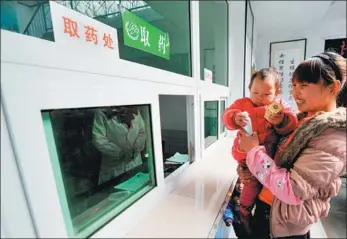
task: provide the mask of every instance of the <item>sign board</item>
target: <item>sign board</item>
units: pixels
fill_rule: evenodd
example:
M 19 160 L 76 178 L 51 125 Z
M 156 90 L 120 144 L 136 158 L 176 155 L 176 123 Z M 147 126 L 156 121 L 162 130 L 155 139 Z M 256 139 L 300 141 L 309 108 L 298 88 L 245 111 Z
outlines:
M 78 47 L 92 47 L 112 51 L 119 57 L 117 30 L 109 26 L 64 6 L 53 1 L 49 1 L 52 19 L 52 23 L 54 32 L 55 43 Z
M 331 39 L 325 40 L 325 45 L 324 50 L 326 51 L 335 52 L 341 55 L 345 58 L 347 58 L 347 38 L 340 38 L 338 39 Z
M 168 33 L 166 33 L 132 13 L 125 10 L 122 14 L 123 29 L 124 39 L 124 44 L 130 47 L 135 48 L 160 57 L 170 60 L 170 42 Z
M 213 73 L 212 71 L 205 68 L 204 69 L 204 80 L 207 82 L 213 83 Z

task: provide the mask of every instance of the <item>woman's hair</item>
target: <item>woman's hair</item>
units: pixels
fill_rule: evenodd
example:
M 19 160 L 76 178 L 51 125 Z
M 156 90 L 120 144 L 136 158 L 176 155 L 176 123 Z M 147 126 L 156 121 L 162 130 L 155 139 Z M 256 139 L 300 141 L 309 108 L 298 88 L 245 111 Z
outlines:
M 271 75 L 271 77 L 272 75 L 275 82 L 275 86 L 277 91 L 280 87 L 280 76 L 276 68 L 270 67 L 267 68 L 263 68 L 257 71 L 252 74 L 250 83 L 249 84 L 249 88 L 250 90 L 255 79 L 256 78 L 263 80 L 267 77 Z
M 336 53 L 330 52 L 324 52 L 308 59 L 299 64 L 299 65 L 295 70 L 293 74 L 292 81 L 296 80 L 294 81 L 305 83 L 312 83 L 316 84 L 322 82 L 326 86 L 331 84 L 337 80 L 341 82 L 341 87 L 338 95 L 337 102 L 338 106 L 346 107 L 347 102 L 346 101 L 347 96 L 346 93 L 346 59 L 340 55 Z

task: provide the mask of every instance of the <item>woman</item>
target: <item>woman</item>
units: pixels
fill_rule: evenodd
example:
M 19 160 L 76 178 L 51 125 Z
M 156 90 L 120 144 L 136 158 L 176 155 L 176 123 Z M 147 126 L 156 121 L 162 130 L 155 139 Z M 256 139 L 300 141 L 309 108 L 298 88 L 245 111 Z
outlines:
M 102 154 L 102 159 L 99 180 L 99 185 L 115 178 L 137 167 L 142 164 L 141 153 L 145 147 L 146 138 L 145 129 L 145 124 L 138 109 L 129 107 L 114 107 L 104 111 L 100 110 L 96 111 L 92 131 L 94 145 Z
M 299 120 L 299 127 L 291 134 L 280 141 L 277 153 L 274 160 L 267 155 L 263 146 L 259 146 L 259 142 L 256 133 L 252 136 L 242 135 L 239 146 L 247 153 L 247 164 L 251 172 L 263 185 L 265 191 L 270 190 L 274 196 L 271 203 L 270 222 L 270 232 L 274 238 L 309 238 L 309 232 L 311 225 L 321 218 L 328 215 L 331 197 L 336 196 L 341 184 L 340 176 L 346 174 L 346 108 L 337 108 L 336 100 L 339 92 L 347 92 L 343 90 L 346 79 L 346 60 L 336 53 L 323 53 L 302 62 L 295 70 L 292 80 L 292 93 L 300 111 Z M 260 208 L 267 210 L 262 204 Z M 347 98 L 346 94 L 342 98 Z

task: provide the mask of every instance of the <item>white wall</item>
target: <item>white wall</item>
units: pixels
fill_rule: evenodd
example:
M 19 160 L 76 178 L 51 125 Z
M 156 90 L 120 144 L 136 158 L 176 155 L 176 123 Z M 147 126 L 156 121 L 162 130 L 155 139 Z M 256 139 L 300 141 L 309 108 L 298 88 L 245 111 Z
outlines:
M 183 130 L 187 131 L 187 109 L 186 96 L 170 95 L 159 95 L 160 116 L 161 128 L 161 129 L 178 130 Z
M 37 237 L 30 214 L 22 184 L 19 170 L 18 170 L 8 130 L 8 126 L 5 117 L 2 103 L 1 105 L 1 238 L 35 238 Z
M 316 54 L 323 52 L 324 50 L 325 39 L 340 37 L 346 37 L 346 18 L 341 20 L 326 21 L 316 22 L 315 27 L 307 30 L 295 31 L 286 31 L 286 29 L 279 31 L 275 31 L 271 34 L 261 37 L 257 37 L 256 40 L 257 48 L 255 58 L 256 56 L 256 61 L 257 69 L 269 66 L 270 42 L 284 41 L 289 40 L 296 39 L 307 38 L 306 59 Z M 281 24 L 279 20 L 279 24 Z

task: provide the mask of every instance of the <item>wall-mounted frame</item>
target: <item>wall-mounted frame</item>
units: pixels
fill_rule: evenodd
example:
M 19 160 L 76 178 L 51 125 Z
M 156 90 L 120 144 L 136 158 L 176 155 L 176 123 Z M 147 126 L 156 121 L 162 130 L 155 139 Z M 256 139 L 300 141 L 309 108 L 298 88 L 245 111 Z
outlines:
M 306 53 L 307 39 L 305 38 L 303 39 L 298 39 L 285 41 L 277 42 L 271 42 L 270 45 L 270 51 L 269 66 L 274 66 L 274 64 L 273 60 L 275 59 L 274 55 L 276 52 L 277 51 L 286 50 L 290 50 L 297 49 L 301 51 L 302 60 L 306 59 Z
M 243 96 L 246 96 L 246 90 L 247 86 L 246 82 L 250 81 L 251 73 L 252 62 L 253 52 L 253 41 L 254 35 L 253 37 L 254 29 L 254 15 L 252 10 L 251 3 L 249 0 L 247 0 L 245 4 L 246 4 L 245 9 L 246 9 L 245 20 L 245 29 L 244 50 L 244 71 L 243 92 Z
M 280 75 L 281 79 L 280 86 L 280 95 L 283 99 L 287 100 L 292 107 L 296 109 L 297 106 L 292 97 L 292 81 L 291 81 L 293 73 L 296 67 L 305 59 L 306 55 L 306 49 L 307 39 L 299 39 L 297 40 L 286 41 L 280 42 L 274 42 L 270 43 L 270 60 L 269 64 L 271 67 L 275 67 L 278 71 Z
M 335 52 L 341 55 L 345 58 L 347 58 L 347 38 L 345 37 L 341 37 L 339 38 L 335 38 L 325 39 L 325 42 L 324 51 L 330 51 Z

